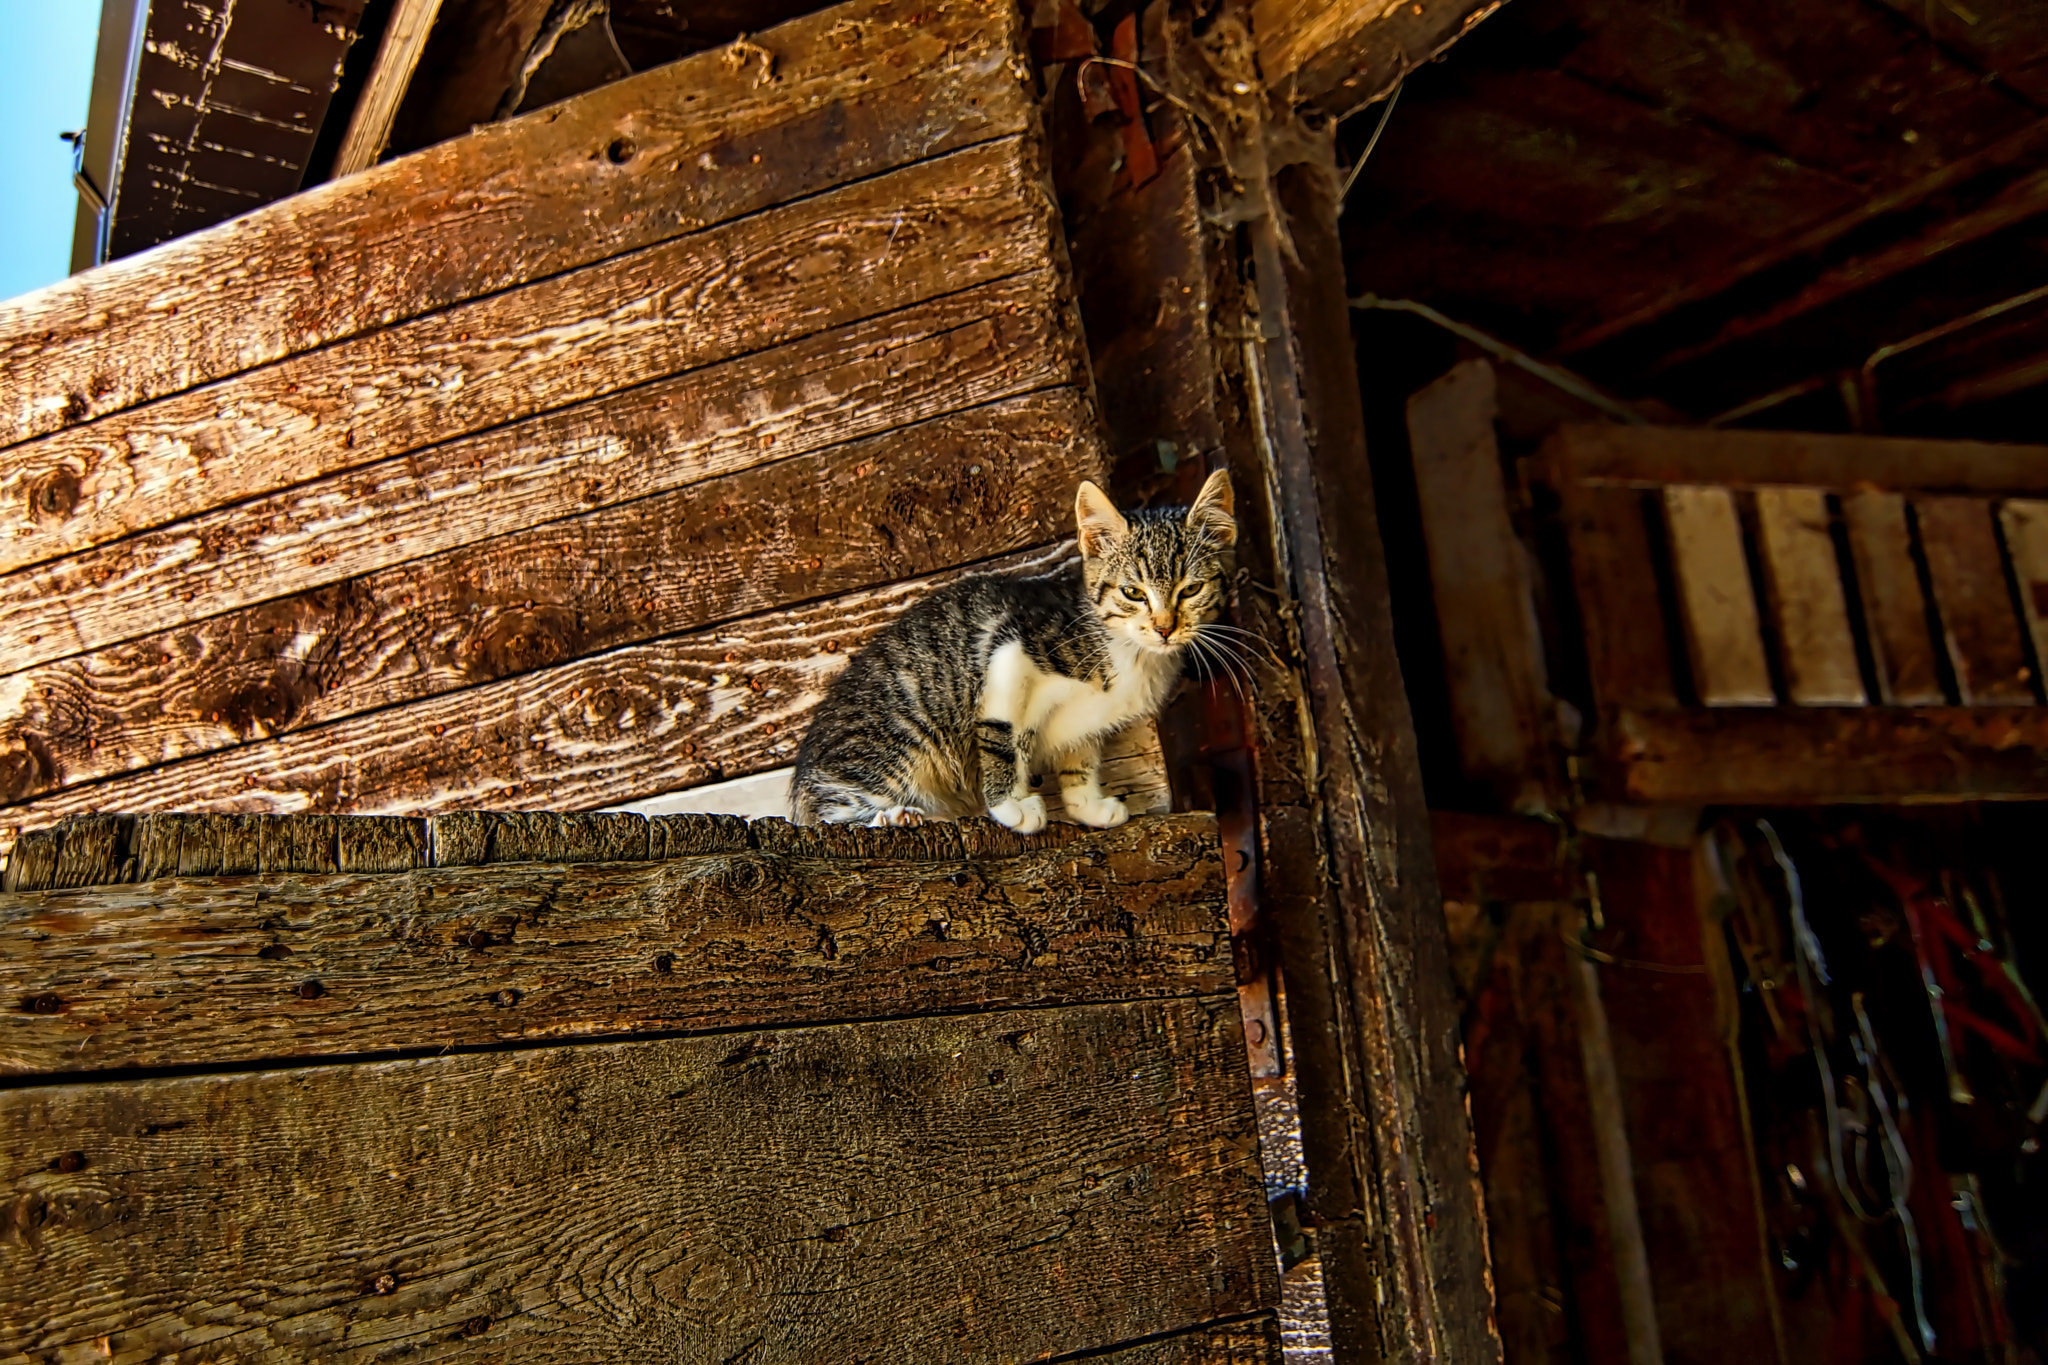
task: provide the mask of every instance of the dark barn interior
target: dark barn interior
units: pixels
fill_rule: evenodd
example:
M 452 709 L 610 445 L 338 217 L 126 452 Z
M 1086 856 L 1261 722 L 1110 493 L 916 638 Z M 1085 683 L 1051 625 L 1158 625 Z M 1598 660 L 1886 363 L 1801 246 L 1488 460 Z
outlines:
M 1428 542 L 1440 533 L 1418 485 L 1414 396 L 1461 361 L 1486 360 L 1498 381 L 1496 424 L 1510 514 L 1529 557 L 1549 690 L 1569 704 L 1565 726 L 1599 729 L 1565 532 L 1540 451 L 1559 422 L 1630 420 L 1675 427 L 2041 443 L 2048 403 L 2048 9 L 2031 4 L 1806 0 L 1782 4 L 1516 0 L 1407 81 L 1346 202 L 1341 229 L 1400 656 L 1419 736 L 1457 965 L 1500 1322 L 1507 1360 L 2017 1360 L 2048 1351 L 2048 1172 L 2039 1153 L 2048 1068 L 2037 1001 L 2045 953 L 2039 777 L 2015 783 L 1996 803 L 1777 806 L 1770 790 L 1818 755 L 1795 741 L 1761 754 L 1750 784 L 1670 808 L 1604 809 L 1597 781 L 1558 771 L 1548 793 L 1514 792 L 1461 756 L 1456 624 Z M 1353 159 L 1372 141 L 1383 105 L 1347 121 L 1339 136 Z M 1873 738 L 1869 762 L 1911 764 L 1908 738 Z M 1508 818 L 1514 805 L 1567 811 L 1563 827 Z M 1935 701 L 1969 703 L 1968 682 L 1943 669 Z M 1633 1189 L 1598 1158 L 1624 1139 Z M 1770 641 L 1776 694 L 1785 696 L 1788 642 Z M 1596 977 L 1601 1019 L 1589 1022 L 1584 976 Z

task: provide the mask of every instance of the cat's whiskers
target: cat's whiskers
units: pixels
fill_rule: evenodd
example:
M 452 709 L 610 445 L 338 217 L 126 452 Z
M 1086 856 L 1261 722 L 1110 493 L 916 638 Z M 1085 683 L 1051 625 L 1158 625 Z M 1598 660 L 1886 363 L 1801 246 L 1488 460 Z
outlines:
M 1228 638 L 1245 646 L 1255 646 L 1275 667 L 1284 666 L 1281 657 L 1269 639 L 1258 632 L 1218 622 L 1208 622 L 1198 628 L 1204 632 L 1214 632 L 1218 638 Z

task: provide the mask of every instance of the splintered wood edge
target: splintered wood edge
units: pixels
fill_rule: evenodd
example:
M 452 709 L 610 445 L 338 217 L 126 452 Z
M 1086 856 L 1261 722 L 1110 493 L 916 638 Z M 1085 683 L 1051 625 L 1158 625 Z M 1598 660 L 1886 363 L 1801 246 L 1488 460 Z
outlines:
M 44 830 L 23 832 L 11 853 L 0 891 L 24 892 L 144 882 L 170 876 L 226 876 L 286 873 L 401 872 L 430 867 L 650 861 L 737 852 L 834 859 L 939 862 L 1013 857 L 1086 839 L 1095 832 L 1077 825 L 1056 824 L 1035 835 L 1019 835 L 985 818 L 901 828 L 836 825 L 802 827 L 785 820 L 696 813 L 652 816 L 617 812 L 452 812 L 425 817 L 209 814 L 79 815 Z M 1216 839 L 1214 815 L 1199 813 L 1142 818 L 1208 841 Z

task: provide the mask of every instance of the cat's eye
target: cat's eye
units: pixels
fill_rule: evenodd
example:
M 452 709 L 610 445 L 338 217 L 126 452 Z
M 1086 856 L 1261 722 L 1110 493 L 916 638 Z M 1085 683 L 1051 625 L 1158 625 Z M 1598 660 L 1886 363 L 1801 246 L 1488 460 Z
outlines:
M 1147 600 L 1147 593 L 1143 588 L 1129 585 L 1122 587 L 1122 593 L 1126 599 L 1136 602 L 1143 602 Z
M 1178 594 L 1179 600 L 1186 600 L 1196 595 L 1204 585 L 1200 583 L 1191 583 L 1182 587 Z

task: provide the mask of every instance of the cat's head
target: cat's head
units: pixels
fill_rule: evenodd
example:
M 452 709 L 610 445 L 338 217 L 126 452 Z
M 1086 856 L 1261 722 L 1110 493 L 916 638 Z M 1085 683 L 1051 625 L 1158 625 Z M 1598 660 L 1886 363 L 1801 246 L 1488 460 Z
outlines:
M 1216 618 L 1222 608 L 1227 560 L 1237 534 L 1228 474 L 1220 470 L 1210 475 L 1192 506 L 1121 513 L 1095 484 L 1083 481 L 1076 495 L 1076 519 L 1086 587 L 1091 603 L 1113 636 L 1143 651 L 1174 652 L 1194 641 L 1198 627 Z

